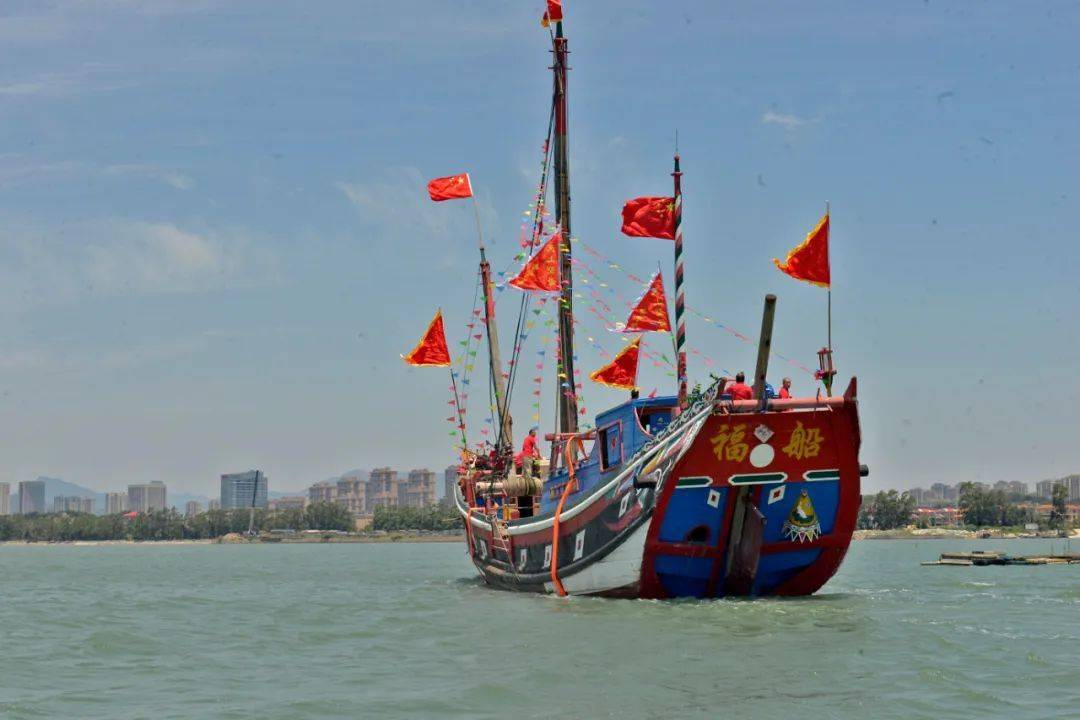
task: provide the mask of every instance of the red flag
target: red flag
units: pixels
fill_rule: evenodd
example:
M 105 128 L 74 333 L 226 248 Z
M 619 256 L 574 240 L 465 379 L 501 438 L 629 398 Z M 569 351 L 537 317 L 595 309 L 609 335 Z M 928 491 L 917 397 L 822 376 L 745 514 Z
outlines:
M 622 211 L 623 220 L 622 231 L 625 235 L 637 237 L 649 237 L 663 239 L 674 239 L 674 197 L 639 197 L 626 202 Z
M 827 212 L 801 244 L 790 251 L 784 264 L 774 257 L 774 262 L 781 271 L 796 279 L 806 281 L 825 288 L 830 288 L 830 269 L 828 243 L 829 239 L 829 215 Z
M 633 389 L 636 385 L 636 381 L 641 335 L 618 353 L 612 362 L 590 374 L 590 379 L 597 383 L 621 389 Z
M 453 199 L 470 198 L 472 194 L 471 182 L 468 173 L 463 173 L 458 175 L 433 179 L 428 183 L 427 187 L 431 200 L 438 202 Z
M 561 0 L 547 0 L 547 10 L 542 17 L 541 24 L 545 28 L 549 27 L 551 22 L 558 22 L 563 20 L 562 4 Z
M 526 291 L 554 292 L 560 290 L 559 277 L 559 246 L 562 241 L 562 232 L 556 232 L 525 264 L 517 275 L 508 281 L 510 285 Z
M 671 328 L 666 301 L 666 297 L 662 281 L 661 273 L 658 271 L 654 276 L 648 288 L 635 305 L 622 332 L 638 332 L 655 331 L 670 332 Z
M 413 350 L 407 355 L 402 356 L 403 360 L 410 365 L 419 366 L 449 366 L 451 361 L 445 336 L 443 319 L 440 311 L 438 311 L 429 325 L 422 338 Z

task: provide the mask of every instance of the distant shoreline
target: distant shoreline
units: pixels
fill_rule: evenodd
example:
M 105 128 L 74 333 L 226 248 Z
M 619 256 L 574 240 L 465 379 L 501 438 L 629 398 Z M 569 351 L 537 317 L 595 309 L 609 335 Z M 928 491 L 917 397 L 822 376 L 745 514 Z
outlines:
M 31 541 L 17 540 L 0 541 L 0 546 L 50 546 L 54 545 L 73 546 L 124 546 L 143 545 L 166 546 L 174 545 L 257 544 L 343 544 L 434 543 L 461 542 L 465 533 L 420 533 L 404 531 L 396 531 L 383 534 L 338 535 L 316 535 L 248 538 L 234 534 L 212 539 L 128 540 Z
M 1065 539 L 1054 533 L 1022 533 L 1004 532 L 998 529 L 990 528 L 975 530 L 968 530 L 953 528 L 931 528 L 923 529 L 902 528 L 889 530 L 856 530 L 853 535 L 853 539 L 857 540 L 906 539 L 914 540 L 939 539 L 967 539 L 971 540 L 986 539 L 996 540 L 1009 539 Z M 1074 531 L 1072 538 L 1080 538 L 1080 533 Z

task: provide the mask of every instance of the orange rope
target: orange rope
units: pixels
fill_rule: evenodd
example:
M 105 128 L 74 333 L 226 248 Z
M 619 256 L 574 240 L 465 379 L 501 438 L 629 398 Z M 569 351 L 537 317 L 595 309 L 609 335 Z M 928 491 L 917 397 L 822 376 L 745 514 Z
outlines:
M 568 471 L 568 480 L 559 501 L 554 517 L 552 546 L 551 577 L 556 593 L 560 597 L 565 597 L 567 594 L 558 576 L 558 555 L 560 518 L 565 502 L 571 490 L 576 484 L 576 470 L 571 449 L 571 443 L 576 442 L 584 455 L 584 446 L 580 437 L 575 436 L 566 442 L 566 459 Z

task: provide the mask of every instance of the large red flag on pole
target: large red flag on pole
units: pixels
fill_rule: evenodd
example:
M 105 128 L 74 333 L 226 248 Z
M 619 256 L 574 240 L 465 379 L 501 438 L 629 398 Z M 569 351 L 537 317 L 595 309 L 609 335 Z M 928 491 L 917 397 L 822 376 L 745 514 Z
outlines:
M 650 331 L 671 332 L 671 327 L 661 273 L 657 271 L 647 289 L 635 305 L 622 332 L 646 332 Z
M 542 27 L 548 28 L 551 22 L 558 22 L 563 20 L 562 0 L 547 0 L 547 9 L 542 17 L 541 22 Z
M 402 355 L 403 360 L 410 365 L 419 366 L 434 366 L 445 367 L 451 365 L 451 360 L 445 336 L 443 320 L 440 309 L 435 315 L 421 339 L 412 351 L 406 355 Z
M 674 239 L 675 233 L 675 200 L 671 197 L 639 197 L 626 202 L 622 211 L 623 222 L 621 230 L 626 235 L 636 237 L 647 237 L 663 239 Z
M 467 172 L 462 174 L 434 179 L 428 182 L 427 188 L 432 201 L 438 202 L 447 200 L 468 198 L 473 196 L 471 182 Z
M 828 211 L 802 243 L 789 252 L 785 262 L 781 263 L 778 259 L 774 258 L 774 262 L 781 271 L 796 279 L 805 281 L 829 289 L 831 284 L 829 254 L 829 216 Z
M 620 352 L 615 357 L 612 362 L 590 374 L 590 379 L 597 383 L 620 389 L 633 389 L 636 385 L 639 354 L 639 346 L 642 338 L 639 336 Z
M 525 291 L 552 292 L 560 291 L 559 276 L 559 246 L 562 241 L 563 236 L 561 231 L 555 233 L 525 264 L 516 276 L 507 282 L 511 285 Z

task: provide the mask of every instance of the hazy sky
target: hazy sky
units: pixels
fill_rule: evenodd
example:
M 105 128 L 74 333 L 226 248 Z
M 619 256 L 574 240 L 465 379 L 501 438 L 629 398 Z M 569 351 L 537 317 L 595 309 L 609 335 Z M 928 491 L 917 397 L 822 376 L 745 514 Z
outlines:
M 423 193 L 426 178 L 470 170 L 496 267 L 509 267 L 538 176 L 550 94 L 548 36 L 537 23 L 542 1 L 236 2 L 205 0 L 8 0 L 0 5 L 0 481 L 52 475 L 103 490 L 140 480 L 164 480 L 177 490 L 214 493 L 221 472 L 261 467 L 276 490 L 293 489 L 358 466 L 445 467 L 451 460 L 445 371 L 407 368 L 400 360 L 441 304 L 452 344 L 463 337 L 476 263 L 472 209 L 466 202 L 431 204 Z M 824 291 L 783 277 L 771 264 L 813 227 L 828 199 L 833 209 L 834 344 L 842 381 L 858 374 L 869 489 L 976 479 L 1030 481 L 1080 470 L 1077 368 L 1080 64 L 1074 47 L 1080 14 L 1074 3 L 746 3 L 565 0 L 571 56 L 571 163 L 575 235 L 631 272 L 647 277 L 661 261 L 670 284 L 671 243 L 619 236 L 618 207 L 629 196 L 669 193 L 673 134 L 678 129 L 684 166 L 687 302 L 734 329 L 756 337 L 763 294 L 779 294 L 774 348 L 811 367 L 825 338 Z M 690 317 L 688 343 L 722 368 L 752 370 L 753 345 Z M 579 250 L 600 278 L 629 298 L 641 289 Z M 620 340 L 582 312 L 582 334 L 614 352 Z M 813 392 L 808 375 L 774 360 L 773 380 L 791 373 L 796 391 Z M 587 384 L 589 414 L 623 397 Z M 670 377 L 646 363 L 641 385 L 671 389 Z M 531 376 L 517 392 L 519 427 L 528 424 Z M 596 351 L 582 338 L 580 365 L 585 373 L 600 364 Z M 527 357 L 539 350 L 540 327 L 528 338 Z M 551 393 L 544 386 L 542 416 L 550 421 Z M 692 378 L 708 370 L 694 354 Z

